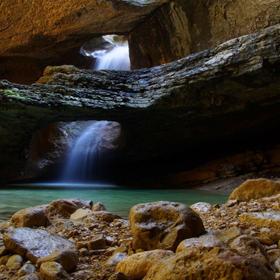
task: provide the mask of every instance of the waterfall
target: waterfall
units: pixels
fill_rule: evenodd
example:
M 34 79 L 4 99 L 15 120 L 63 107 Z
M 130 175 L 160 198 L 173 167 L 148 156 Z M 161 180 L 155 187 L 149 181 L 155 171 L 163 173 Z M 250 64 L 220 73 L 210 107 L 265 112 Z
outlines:
M 102 143 L 103 133 L 109 123 L 108 121 L 99 121 L 95 122 L 90 122 L 76 139 L 74 139 L 69 151 L 66 164 L 63 173 L 62 180 L 69 182 L 78 181 L 82 182 L 92 178 L 92 176 L 95 172 L 96 166 L 95 166 L 102 153 L 101 148 Z
M 106 121 L 98 121 L 94 122 L 90 122 L 77 138 L 73 140 L 70 146 L 67 157 L 67 161 L 64 167 L 62 178 L 63 182 L 83 182 L 92 179 L 98 165 L 98 162 L 102 156 L 102 141 L 104 141 L 103 137 L 110 122 Z M 85 55 L 91 56 L 95 58 L 95 70 L 101 70 L 105 69 L 110 70 L 130 70 L 130 63 L 128 42 L 123 40 L 118 40 L 118 36 L 107 35 L 102 38 L 112 46 L 108 49 L 98 50 L 89 53 L 85 51 L 83 51 Z
M 123 71 L 130 70 L 131 66 L 130 64 L 129 51 L 128 41 L 123 39 L 121 36 L 113 35 L 107 35 L 102 37 L 105 42 L 110 46 L 103 49 L 99 49 L 92 51 L 88 51 L 84 49 L 81 50 L 83 55 L 88 56 L 94 58 L 95 62 L 94 67 L 95 70 L 116 70 Z

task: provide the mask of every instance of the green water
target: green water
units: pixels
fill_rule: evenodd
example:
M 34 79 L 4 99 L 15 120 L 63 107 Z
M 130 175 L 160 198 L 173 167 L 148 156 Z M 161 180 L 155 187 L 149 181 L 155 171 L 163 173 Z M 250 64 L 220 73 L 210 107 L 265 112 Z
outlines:
M 199 190 L 173 189 L 136 189 L 121 187 L 110 187 L 96 186 L 96 185 L 92 187 L 82 188 L 73 187 L 75 188 L 47 188 L 43 186 L 30 188 L 26 186 L 19 188 L 5 188 L 0 189 L 0 221 L 7 220 L 12 214 L 20 209 L 47 203 L 53 200 L 61 198 L 78 198 L 87 200 L 91 200 L 95 202 L 99 201 L 103 203 L 109 211 L 113 212 L 122 216 L 127 216 L 130 208 L 137 203 L 149 202 L 163 200 L 186 203 L 190 205 L 197 202 L 221 203 L 225 202 L 226 196 L 214 194 Z

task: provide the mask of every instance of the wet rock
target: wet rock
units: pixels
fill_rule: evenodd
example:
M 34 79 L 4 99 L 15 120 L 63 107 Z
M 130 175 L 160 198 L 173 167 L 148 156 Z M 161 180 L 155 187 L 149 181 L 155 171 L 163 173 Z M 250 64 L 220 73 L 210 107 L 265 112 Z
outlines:
M 276 211 L 267 211 L 265 212 L 258 212 L 244 213 L 240 215 L 240 220 L 242 223 L 246 223 L 257 226 L 258 227 L 262 227 L 273 228 L 279 230 L 280 228 L 280 212 Z
M 105 222 L 110 223 L 114 221 L 116 219 L 121 219 L 121 217 L 117 215 L 107 211 L 94 211 L 96 212 L 92 212 L 94 213 L 92 214 L 95 219 Z
M 11 223 L 16 227 L 31 227 L 48 226 L 50 222 L 47 216 L 46 211 L 47 205 L 42 205 L 44 206 L 40 206 L 29 208 L 23 209 L 15 213 L 11 218 Z
M 96 202 L 98 203 L 94 203 L 92 207 L 92 211 L 106 211 L 106 207 L 100 202 Z
M 23 262 L 23 258 L 19 255 L 14 255 L 10 257 L 9 258 L 6 264 L 7 267 L 12 270 L 17 270 L 21 268 Z
M 257 260 L 247 258 L 238 254 L 237 252 L 223 248 L 214 248 L 209 250 L 205 249 L 202 250 L 198 249 L 187 251 L 183 251 L 171 257 L 160 262 L 149 270 L 144 280 L 161 280 L 165 279 L 172 280 L 206 280 L 204 279 L 218 280 L 222 279 L 227 280 L 264 280 L 262 279 L 270 280 L 274 280 L 274 273 Z
M 56 262 L 44 262 L 40 267 L 40 278 L 43 280 L 51 280 L 68 279 L 67 274 L 63 268 L 62 265 Z
M 212 208 L 212 205 L 209 203 L 203 202 L 199 202 L 197 203 L 196 203 L 190 206 L 190 208 L 199 214 L 202 213 L 202 214 L 205 213 L 209 212 Z
M 81 221 L 88 216 L 92 214 L 92 211 L 89 209 L 81 209 L 83 208 L 76 210 L 72 215 L 71 213 L 70 220 L 75 221 Z
M 116 271 L 123 274 L 128 278 L 133 280 L 134 279 L 142 279 L 147 273 L 150 268 L 155 264 L 175 254 L 171 251 L 163 250 L 154 250 L 152 251 L 147 251 L 135 254 L 130 256 L 119 262 L 116 268 Z
M 257 199 L 259 198 L 272 196 L 280 193 L 280 181 L 275 181 L 259 178 L 261 179 L 257 179 L 247 180 L 232 192 L 229 197 L 229 200 L 248 201 L 252 199 Z
M 40 258 L 47 257 L 55 253 L 59 256 L 59 255 L 64 256 L 68 254 L 72 254 L 72 252 L 76 252 L 76 250 L 73 243 L 68 240 L 57 235 L 51 234 L 44 230 L 37 229 L 23 228 L 14 228 L 16 229 L 11 229 L 6 233 L 4 235 L 4 241 L 6 248 L 10 251 L 25 257 L 35 264 Z
M 30 263 L 25 263 L 18 272 L 18 274 L 17 272 L 18 276 L 22 276 L 31 274 L 35 272 L 36 270 L 35 266 Z
M 197 238 L 191 238 L 184 240 L 179 244 L 177 248 L 176 253 L 193 248 L 208 248 L 221 247 L 225 245 L 220 239 L 218 239 L 216 235 L 212 233 L 208 233 Z
M 92 201 L 87 201 L 75 199 L 62 199 L 60 200 L 56 200 L 50 203 L 47 209 L 48 214 L 52 216 L 54 215 L 58 215 L 63 217 L 64 218 L 68 218 L 77 210 L 81 208 L 86 208 L 91 209 L 92 205 Z
M 185 239 L 198 236 L 204 233 L 205 231 L 202 221 L 198 215 L 190 208 L 183 204 L 171 202 L 153 202 L 155 203 L 138 204 L 131 209 L 129 217 L 131 226 L 131 230 L 133 237 L 133 248 L 136 249 L 150 250 L 155 249 L 168 249 L 175 250 L 180 242 Z

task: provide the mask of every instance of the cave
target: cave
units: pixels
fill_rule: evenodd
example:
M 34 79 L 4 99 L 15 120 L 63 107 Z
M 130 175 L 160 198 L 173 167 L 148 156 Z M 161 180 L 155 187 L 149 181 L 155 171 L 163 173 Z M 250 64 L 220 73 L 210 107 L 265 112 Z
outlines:
M 22 280 L 99 279 L 118 280 L 185 280 L 189 279 L 206 280 L 232 279 L 277 280 L 280 275 L 280 144 L 279 140 L 280 110 L 280 0 L 265 1 L 223 0 L 67 0 L 43 1 L 3 1 L 0 8 L 0 279 Z

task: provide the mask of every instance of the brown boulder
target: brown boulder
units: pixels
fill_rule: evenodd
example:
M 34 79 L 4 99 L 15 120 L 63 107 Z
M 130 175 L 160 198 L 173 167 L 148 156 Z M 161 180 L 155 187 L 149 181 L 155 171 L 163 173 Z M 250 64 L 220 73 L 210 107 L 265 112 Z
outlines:
M 135 254 L 128 257 L 119 262 L 116 268 L 117 272 L 121 273 L 131 280 L 136 279 L 142 279 L 147 273 L 152 266 L 156 264 L 162 260 L 172 256 L 175 254 L 171 251 L 163 250 L 151 250 L 153 251 L 148 251 Z
M 87 208 L 91 209 L 92 205 L 92 201 L 87 201 L 75 199 L 59 199 L 61 200 L 56 200 L 50 203 L 48 207 L 47 206 L 47 211 L 50 216 L 58 215 L 64 218 L 68 218 L 77 210 L 81 208 Z
M 11 218 L 11 223 L 16 227 L 31 227 L 48 226 L 50 222 L 47 216 L 46 211 L 47 205 L 44 205 L 40 206 L 23 209 L 15 213 Z
M 266 179 L 255 179 L 247 180 L 233 191 L 230 195 L 228 200 L 248 201 L 252 199 L 259 199 L 259 198 L 272 196 L 280 193 L 280 181 L 274 181 Z
M 133 237 L 133 248 L 147 250 L 160 249 L 175 250 L 180 242 L 185 239 L 198 236 L 204 233 L 205 231 L 202 220 L 200 218 L 194 211 L 185 205 L 180 203 L 160 201 L 162 202 L 157 202 L 135 205 L 130 211 L 129 219 L 130 219 L 131 230 Z
M 251 259 L 240 255 L 236 252 L 232 250 L 221 248 L 214 248 L 209 250 L 205 249 L 202 250 L 196 249 L 189 251 L 183 251 L 170 258 L 164 260 L 151 268 L 143 280 L 161 280 L 165 279 L 172 280 L 222 280 L 271 280 L 275 279 L 273 271 L 269 269 L 257 260 Z

